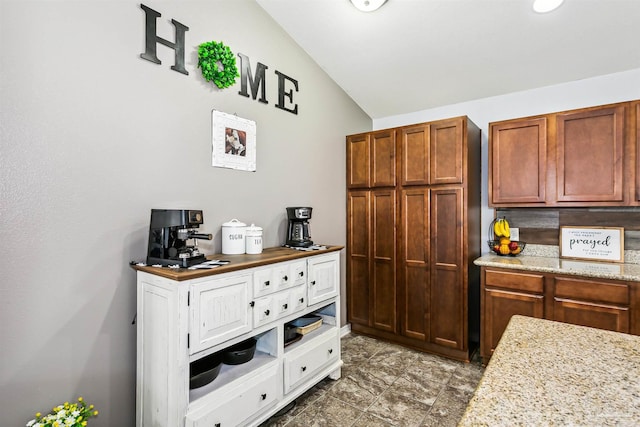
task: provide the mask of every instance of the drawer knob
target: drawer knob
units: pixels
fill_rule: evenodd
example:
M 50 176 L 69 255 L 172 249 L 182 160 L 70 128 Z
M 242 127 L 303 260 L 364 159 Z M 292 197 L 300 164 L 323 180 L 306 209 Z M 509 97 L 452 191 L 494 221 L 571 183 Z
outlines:
M 332 354 L 333 350 L 334 349 L 330 349 L 328 350 L 329 354 Z
M 265 281 L 264 284 L 265 286 L 269 286 L 270 285 L 270 281 Z
M 254 307 L 255 303 L 254 301 L 251 301 L 249 305 L 251 306 L 249 307 Z
M 284 281 L 288 281 L 288 276 L 285 275 L 283 278 Z
M 283 310 L 284 308 L 285 310 L 288 308 L 288 304 L 284 304 L 283 306 Z
M 316 283 L 316 281 L 311 281 L 311 285 L 315 285 Z
M 267 317 L 270 313 L 270 310 L 267 309 L 264 313 Z
M 261 398 L 262 400 L 266 400 L 267 394 L 265 393 L 263 394 L 261 394 Z
M 215 427 L 221 427 L 221 423 L 217 423 L 216 422 Z
M 300 298 L 299 301 L 301 303 L 305 302 L 304 301 L 304 298 Z
M 302 372 L 305 372 L 307 368 L 306 366 L 302 366 L 301 368 Z
M 300 271 L 302 272 L 299 272 L 299 276 L 302 277 L 304 276 L 304 272 Z

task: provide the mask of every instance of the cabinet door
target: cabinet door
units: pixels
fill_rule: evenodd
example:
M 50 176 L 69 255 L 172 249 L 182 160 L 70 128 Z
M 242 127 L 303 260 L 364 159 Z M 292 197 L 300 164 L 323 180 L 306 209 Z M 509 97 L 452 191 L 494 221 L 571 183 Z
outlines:
M 630 286 L 626 283 L 621 283 L 590 280 L 585 278 L 563 277 L 555 277 L 554 308 L 553 319 L 559 321 L 586 326 L 628 333 L 630 325 L 629 307 L 630 299 Z
M 489 151 L 489 200 L 491 205 L 530 204 L 545 203 L 547 152 L 547 122 L 545 117 L 535 119 L 511 121 L 502 123 L 491 123 L 490 128 Z
M 432 185 L 437 184 L 455 184 L 463 182 L 463 158 L 464 142 L 463 138 L 464 124 L 462 118 L 447 120 L 430 123 L 430 182 Z
M 313 305 L 338 295 L 340 285 L 338 253 L 324 256 L 315 257 L 308 260 L 308 272 L 309 276 L 308 289 L 308 305 Z
M 251 327 L 251 313 L 250 300 L 251 274 L 240 274 L 240 275 L 198 283 L 191 286 L 191 298 L 190 355 L 203 350 L 213 345 L 250 331 Z
M 347 217 L 347 315 L 350 322 L 370 326 L 370 317 L 370 259 L 370 207 L 371 193 L 367 191 L 348 191 Z
M 560 298 L 554 298 L 554 320 L 579 325 L 620 332 L 629 333 L 629 311 L 628 307 L 613 306 L 583 301 L 579 301 Z
M 420 125 L 401 129 L 401 137 L 401 183 L 403 186 L 418 185 L 425 185 L 429 184 L 430 174 L 429 151 L 430 125 Z
M 481 355 L 485 362 L 490 358 L 504 331 L 511 317 L 516 314 L 539 318 L 545 318 L 544 307 L 545 277 L 541 274 L 521 273 L 510 271 L 500 271 L 483 267 L 481 280 L 483 289 L 481 305 L 482 309 L 481 318 Z
M 600 108 L 557 115 L 557 202 L 623 202 L 623 156 L 625 107 Z M 591 179 L 585 179 L 586 175 Z
M 371 187 L 384 187 L 395 186 L 396 180 L 396 135 L 395 130 L 385 130 L 372 133 L 371 136 L 371 183 Z
M 372 276 L 371 284 L 373 295 L 372 307 L 373 311 L 372 320 L 375 328 L 387 331 L 396 332 L 396 273 L 395 269 L 396 255 L 396 230 L 395 226 L 396 216 L 396 199 L 394 190 L 377 190 L 372 193 Z
M 401 246 L 400 261 L 401 269 L 399 283 L 401 311 L 402 318 L 401 325 L 401 331 L 403 335 L 423 341 L 429 342 L 429 328 L 430 296 L 429 288 L 430 278 L 429 260 L 430 252 L 430 241 L 429 218 L 430 208 L 429 189 L 425 187 L 415 187 L 402 191 L 401 210 Z
M 431 190 L 431 222 L 430 226 L 431 238 L 431 267 L 430 306 L 431 310 L 430 327 L 431 342 L 441 345 L 462 350 L 467 346 L 466 338 L 467 276 L 462 266 L 463 256 L 463 190 L 459 188 Z
M 518 314 L 538 318 L 544 318 L 544 296 L 541 294 L 532 294 L 505 290 L 485 288 L 483 294 L 482 330 L 481 347 L 481 355 L 484 359 L 488 359 L 493 353 L 504 331 L 512 316 Z
M 347 188 L 365 188 L 370 186 L 370 138 L 369 134 L 360 134 L 347 137 Z

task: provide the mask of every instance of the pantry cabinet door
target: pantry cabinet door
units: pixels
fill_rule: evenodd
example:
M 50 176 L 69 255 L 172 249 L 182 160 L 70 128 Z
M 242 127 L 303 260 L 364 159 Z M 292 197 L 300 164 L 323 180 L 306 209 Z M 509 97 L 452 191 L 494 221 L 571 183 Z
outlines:
M 371 133 L 371 158 L 372 162 L 371 169 L 371 187 L 391 187 L 395 186 L 396 180 L 396 135 L 395 130 L 386 130 Z
M 370 184 L 370 136 L 366 134 L 347 136 L 347 188 L 367 188 Z
M 430 184 L 461 184 L 463 181 L 463 153 L 465 148 L 463 144 L 464 121 L 460 118 L 445 120 L 431 123 L 430 128 Z
M 422 185 L 428 185 L 430 177 L 429 148 L 430 125 L 419 125 L 402 129 L 400 136 L 401 140 L 401 186 Z
M 462 265 L 463 257 L 463 190 L 459 187 L 431 190 L 431 221 L 430 225 L 431 239 L 430 322 L 430 338 L 432 343 L 456 349 L 463 349 L 466 344 L 466 322 L 467 296 L 466 287 L 467 277 Z
M 376 190 L 372 195 L 372 263 L 372 267 L 373 313 L 373 327 L 380 330 L 397 332 L 396 313 L 396 272 L 395 268 L 396 256 L 396 231 L 395 227 L 396 215 L 396 199 L 394 190 Z
M 366 191 L 348 191 L 347 216 L 347 306 L 348 320 L 353 323 L 370 326 L 370 300 L 372 293 L 370 289 L 370 245 L 371 229 L 370 211 L 371 191 Z
M 401 325 L 401 333 L 405 336 L 427 342 L 429 341 L 430 284 L 430 235 L 429 224 L 430 202 L 428 187 L 415 187 L 402 191 L 401 210 L 402 218 L 401 222 L 400 257 L 399 288 L 402 320 Z
M 490 124 L 489 151 L 489 204 L 503 206 L 525 204 L 544 204 L 546 191 L 547 157 L 547 119 L 543 117 L 531 119 L 517 120 Z
M 556 116 L 557 137 L 557 202 L 623 202 L 623 163 L 624 141 L 625 106 L 611 107 L 590 109 L 586 111 L 562 114 Z

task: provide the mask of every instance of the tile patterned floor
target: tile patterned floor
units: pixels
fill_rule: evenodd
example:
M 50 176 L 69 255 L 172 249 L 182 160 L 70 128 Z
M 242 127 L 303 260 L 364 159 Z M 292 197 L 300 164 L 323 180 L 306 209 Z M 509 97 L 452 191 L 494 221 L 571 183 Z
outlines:
M 341 380 L 334 381 L 327 378 L 297 399 L 295 408 L 280 417 L 273 417 L 260 427 L 313 427 L 328 426 L 332 427 L 443 426 L 456 426 L 464 411 L 483 373 L 483 368 L 479 362 L 464 363 L 413 350 L 360 335 L 348 334 L 342 340 L 342 358 L 344 363 Z

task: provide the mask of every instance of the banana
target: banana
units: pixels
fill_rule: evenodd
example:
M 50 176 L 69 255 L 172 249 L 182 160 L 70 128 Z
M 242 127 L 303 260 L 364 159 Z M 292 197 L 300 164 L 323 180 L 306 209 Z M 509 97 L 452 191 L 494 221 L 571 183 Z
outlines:
M 503 234 L 502 224 L 502 219 L 497 219 L 494 223 L 494 232 L 497 237 L 501 237 Z
M 510 227 L 508 222 L 505 217 L 502 221 L 503 236 L 510 238 Z

